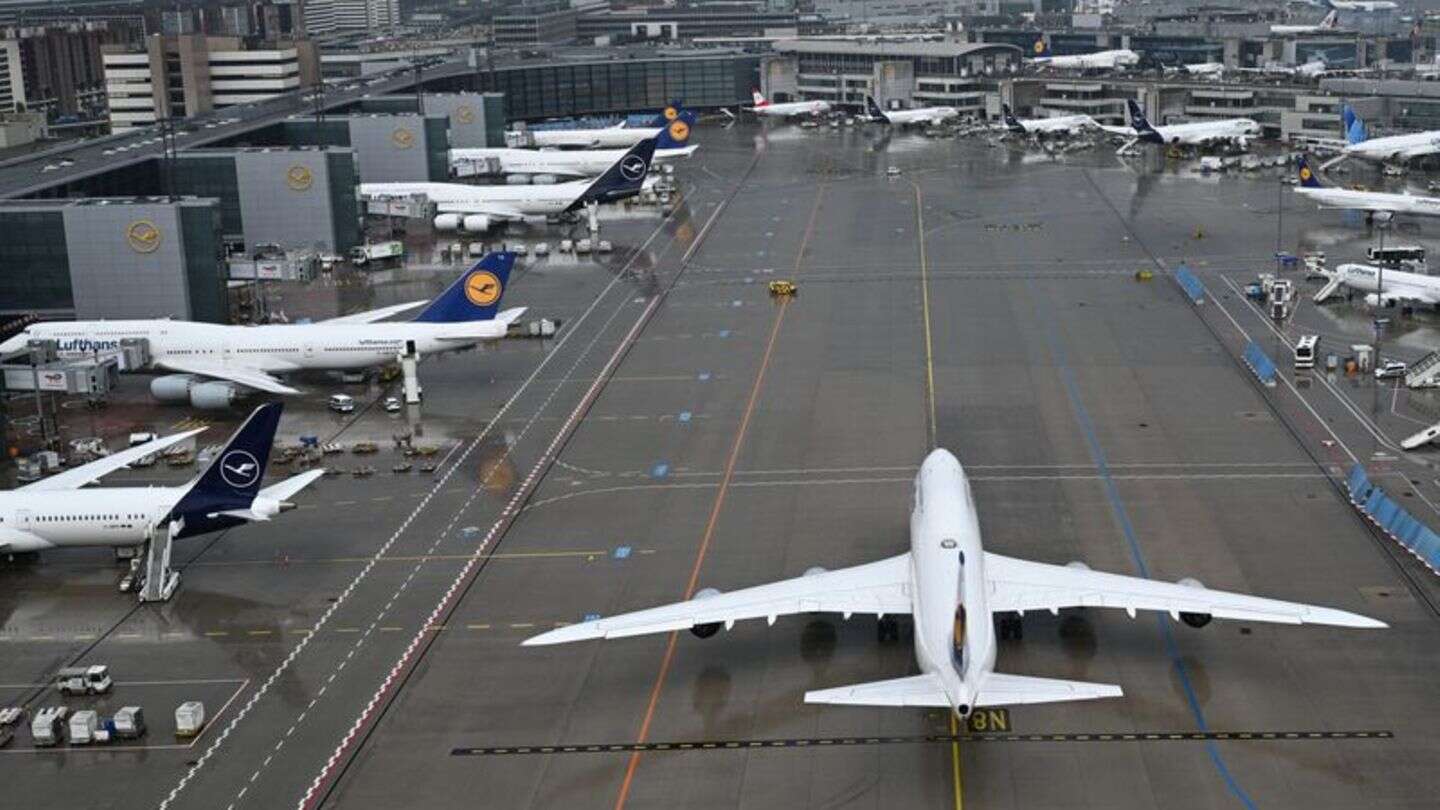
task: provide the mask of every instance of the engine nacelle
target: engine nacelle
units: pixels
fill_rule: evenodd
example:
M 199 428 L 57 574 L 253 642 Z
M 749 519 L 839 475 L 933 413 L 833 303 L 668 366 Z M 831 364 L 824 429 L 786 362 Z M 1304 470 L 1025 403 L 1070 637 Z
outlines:
M 226 382 L 205 382 L 193 386 L 190 390 L 190 398 L 192 406 L 198 409 L 222 409 L 230 407 L 233 403 L 243 395 L 243 389 L 234 384 Z
M 704 639 L 714 636 L 722 628 L 722 623 L 718 622 L 693 625 L 690 630 L 696 637 Z M 714 588 L 706 588 L 697 592 L 692 599 L 697 601 L 712 598 L 721 595 L 721 591 Z
M 462 218 L 460 214 L 440 214 L 435 217 L 433 221 L 433 226 L 435 230 L 443 232 L 451 232 L 458 231 L 461 226 Z
M 1364 300 L 1366 304 L 1372 307 L 1377 307 L 1392 308 L 1398 303 L 1398 299 L 1387 297 L 1382 299 L 1377 293 L 1369 293 L 1364 296 Z
M 1213 619 L 1212 614 L 1200 613 L 1180 612 L 1179 616 L 1182 622 L 1193 628 L 1202 628 L 1210 623 Z M 1178 580 L 1176 584 L 1191 588 L 1204 590 L 1205 586 L 1199 580 L 1189 577 Z
M 827 569 L 821 566 L 812 566 L 804 571 L 804 576 L 814 576 L 823 574 L 827 572 Z
M 1066 564 L 1066 568 L 1083 571 L 1088 571 L 1092 569 L 1086 564 L 1079 561 L 1073 561 Z
M 493 221 L 488 215 L 476 215 L 466 215 L 463 219 L 463 228 L 466 232 L 477 233 L 482 233 L 489 230 Z
M 150 386 L 151 393 L 154 398 L 162 402 L 185 402 L 190 400 L 192 388 L 201 383 L 201 378 L 194 375 L 184 374 L 173 374 L 158 377 L 152 380 Z

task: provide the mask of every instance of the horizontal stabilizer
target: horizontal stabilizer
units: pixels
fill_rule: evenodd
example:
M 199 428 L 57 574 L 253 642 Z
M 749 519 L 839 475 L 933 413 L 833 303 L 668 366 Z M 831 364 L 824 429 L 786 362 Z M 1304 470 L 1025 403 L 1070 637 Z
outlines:
M 977 694 L 975 704 L 982 707 L 1063 702 L 1116 697 L 1122 696 L 1123 692 L 1118 685 L 1012 675 L 992 672 L 986 675 Z
M 951 704 L 942 687 L 939 678 L 931 673 L 914 676 L 826 689 L 809 691 L 805 695 L 805 703 L 865 706 L 914 707 L 932 707 L 949 708 Z
M 283 502 L 287 501 L 325 474 L 325 469 L 318 469 L 292 476 L 276 484 L 261 489 L 259 495 L 261 497 Z

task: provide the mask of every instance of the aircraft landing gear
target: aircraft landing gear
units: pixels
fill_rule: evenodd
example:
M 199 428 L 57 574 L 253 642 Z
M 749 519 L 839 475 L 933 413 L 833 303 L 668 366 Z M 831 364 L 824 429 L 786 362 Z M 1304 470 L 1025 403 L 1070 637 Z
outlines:
M 1023 618 L 1017 614 L 1004 614 L 996 617 L 998 639 L 1002 641 L 1012 639 L 1018 641 L 1023 640 Z

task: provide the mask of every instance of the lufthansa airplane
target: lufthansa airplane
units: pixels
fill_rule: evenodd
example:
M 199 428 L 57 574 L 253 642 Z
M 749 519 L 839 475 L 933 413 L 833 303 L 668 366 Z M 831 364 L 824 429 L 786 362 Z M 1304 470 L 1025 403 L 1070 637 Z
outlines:
M 1402 193 L 1371 192 L 1323 186 L 1315 176 L 1303 154 L 1297 160 L 1299 183 L 1294 190 L 1296 194 L 1311 200 L 1323 208 L 1358 210 L 1366 212 L 1373 220 L 1388 221 L 1396 214 L 1404 214 L 1424 216 L 1440 216 L 1440 198 Z
M 299 371 L 361 369 L 389 362 L 410 349 L 422 356 L 466 348 L 505 337 L 510 325 L 526 311 L 523 307 L 500 312 L 498 308 L 516 256 L 512 252 L 489 253 L 432 301 L 413 321 L 374 323 L 380 318 L 417 305 L 410 303 L 315 323 L 238 326 L 170 320 L 126 320 L 35 323 L 0 346 L 0 357 L 24 350 L 30 340 L 55 340 L 62 355 L 81 356 L 117 351 L 123 339 L 136 338 L 148 340 L 152 371 L 173 372 L 151 380 L 151 394 L 161 401 L 188 401 L 196 408 L 224 408 L 253 389 L 276 394 L 300 393 L 275 376 Z
M 1440 277 L 1356 263 L 1339 264 L 1334 271 L 1326 273 L 1330 280 L 1312 297 L 1315 303 L 1323 303 L 1342 287 L 1363 294 L 1365 303 L 1371 306 L 1440 307 Z
M 1017 119 L 1008 105 L 1002 103 L 1002 117 L 1006 129 L 1015 134 L 1054 135 L 1072 135 L 1093 127 L 1098 128 L 1098 123 L 1088 115 L 1057 116 L 1047 118 Z
M 526 137 L 535 147 L 581 149 L 614 148 L 628 149 L 645 140 L 654 138 L 680 118 L 683 107 L 676 101 L 668 105 L 645 127 L 629 127 L 622 123 L 608 128 L 574 129 L 530 129 Z
M 1129 49 L 1113 49 L 1084 54 L 1053 56 L 1048 45 L 1043 39 L 1037 39 L 1032 48 L 1032 63 L 1043 68 L 1062 70 L 1093 70 L 1098 71 L 1119 70 L 1137 65 L 1140 60 L 1139 54 Z
M 159 528 L 172 526 L 176 540 L 256 521 L 265 521 L 295 506 L 289 500 L 324 474 L 323 469 L 302 473 L 265 488 L 260 487 L 282 410 L 281 403 L 268 403 L 257 408 L 199 476 L 184 486 L 114 487 L 82 488 L 140 459 L 195 436 L 205 429 L 187 431 L 139 445 L 13 490 L 0 493 L 0 554 L 25 553 L 68 547 L 93 546 L 132 547 L 144 544 Z
M 1121 127 L 1103 127 L 1108 132 L 1133 138 L 1117 150 L 1117 154 L 1126 152 L 1137 143 L 1142 142 L 1167 145 L 1202 146 L 1228 142 L 1234 143 L 1243 149 L 1247 147 L 1250 140 L 1261 136 L 1262 130 L 1260 124 L 1250 118 L 1236 118 L 1161 126 L 1157 127 L 1150 124 L 1134 99 L 1127 99 L 1127 105 L 1133 125 L 1129 128 Z
M 368 201 L 422 196 L 435 205 L 437 213 L 433 223 L 436 230 L 481 233 L 502 222 L 519 222 L 528 218 L 557 216 L 579 210 L 590 204 L 608 203 L 635 196 L 643 190 L 658 141 L 651 137 L 624 151 L 599 177 L 556 184 L 487 185 L 441 182 L 398 182 L 364 183 L 360 185 L 360 196 Z
M 865 98 L 868 112 L 872 119 L 892 125 L 902 126 L 909 125 L 932 125 L 941 123 L 960 114 L 954 107 L 928 107 L 887 111 L 881 108 L 871 95 Z
M 919 675 L 806 692 L 806 703 L 949 708 L 962 718 L 979 706 L 1058 702 L 1122 696 L 1118 685 L 996 673 L 997 640 L 993 615 L 1010 615 L 1012 632 L 1018 634 L 1017 614 L 1077 607 L 1159 611 L 1193 627 L 1203 627 L 1214 617 L 1286 624 L 1316 624 L 1363 628 L 1385 627 L 1382 622 L 1349 612 L 1208 589 L 1190 578 L 1174 583 L 1090 571 L 1084 564 L 1052 565 L 1011 558 L 983 550 L 973 494 L 959 461 L 941 448 L 927 456 L 915 478 L 908 553 L 859 566 L 831 571 L 815 568 L 800 577 L 725 593 L 707 588 L 681 603 L 572 624 L 525 640 L 529 646 L 687 630 L 704 639 L 740 620 L 763 618 L 772 623 L 781 615 L 827 613 L 913 616 L 915 654 Z
M 458 170 L 478 166 L 493 161 L 498 164 L 499 173 L 506 175 L 547 175 L 563 177 L 596 177 L 617 163 L 625 154 L 625 150 L 579 150 L 500 148 L 456 148 L 450 150 L 450 161 L 452 168 Z M 689 158 L 699 147 L 695 145 L 688 145 L 696 119 L 696 113 L 686 110 L 658 134 L 653 159 L 655 163 L 664 163 L 681 158 Z

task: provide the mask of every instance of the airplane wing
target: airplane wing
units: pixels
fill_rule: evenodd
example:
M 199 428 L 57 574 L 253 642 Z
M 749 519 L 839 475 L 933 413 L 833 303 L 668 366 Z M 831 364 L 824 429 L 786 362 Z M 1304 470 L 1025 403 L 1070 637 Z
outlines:
M 167 358 L 158 364 L 175 372 L 194 374 L 237 383 L 258 390 L 270 393 L 291 395 L 300 393 L 299 390 L 285 385 L 268 373 L 258 369 L 227 364 L 212 363 L 196 360 Z
M 806 703 L 842 705 L 911 707 L 932 707 L 949 708 L 951 704 L 935 674 L 927 673 L 919 675 L 818 690 L 806 691 L 804 699 Z
M 1178 619 L 1180 613 L 1208 615 L 1221 618 L 1292 624 L 1317 624 L 1363 628 L 1386 627 L 1382 622 L 1349 612 L 1180 584 L 1027 561 L 985 552 L 986 577 L 990 588 L 989 602 L 993 612 L 1049 610 L 1071 607 L 1098 607 L 1123 609 L 1132 614 L 1137 610 L 1163 611 Z
M 766 618 L 772 623 L 780 615 L 825 612 L 845 614 L 862 613 L 883 615 L 911 613 L 911 556 L 907 554 L 849 568 L 803 575 L 799 577 L 716 595 L 702 596 L 670 605 L 573 624 L 532 637 L 522 643 L 527 646 L 556 644 L 590 639 L 623 637 L 688 629 L 699 625 L 723 623 L 728 627 L 738 620 Z
M 366 324 L 376 322 L 427 303 L 427 300 L 418 300 L 326 319 L 320 322 L 332 324 Z
M 171 446 L 203 432 L 207 428 L 200 428 L 164 437 L 120 451 L 81 466 L 29 484 L 17 489 L 35 492 L 44 491 L 75 490 L 91 483 L 148 455 L 162 451 Z
M 513 207 L 495 203 L 478 202 L 453 202 L 438 204 L 436 210 L 440 213 L 478 214 L 501 220 L 524 220 L 524 214 Z

